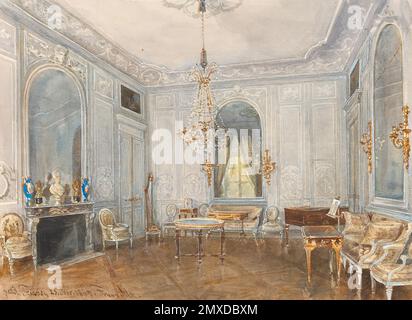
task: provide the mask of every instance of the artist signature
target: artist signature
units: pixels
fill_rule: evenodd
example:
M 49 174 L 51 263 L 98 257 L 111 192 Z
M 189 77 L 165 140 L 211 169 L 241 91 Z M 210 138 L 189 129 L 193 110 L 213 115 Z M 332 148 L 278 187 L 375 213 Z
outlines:
M 52 299 L 57 298 L 66 298 L 70 297 L 77 298 L 100 298 L 121 299 L 134 298 L 134 294 L 120 288 L 116 291 L 111 292 L 97 285 L 92 285 L 87 288 L 77 288 L 69 289 L 71 288 L 61 289 L 47 289 L 31 287 L 26 285 L 18 285 L 16 286 L 12 286 L 7 289 L 3 289 L 3 294 L 8 298 L 39 298 L 41 299 L 48 298 Z

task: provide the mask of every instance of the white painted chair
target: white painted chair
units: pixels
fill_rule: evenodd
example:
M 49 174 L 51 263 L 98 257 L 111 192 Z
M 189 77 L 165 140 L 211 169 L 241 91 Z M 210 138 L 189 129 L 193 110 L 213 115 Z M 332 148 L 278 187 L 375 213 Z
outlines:
M 131 249 L 133 245 L 133 238 L 131 233 L 127 224 L 116 223 L 114 215 L 112 211 L 106 208 L 99 211 L 99 221 L 103 236 L 103 251 L 107 247 L 105 246 L 106 242 L 115 242 L 117 251 L 120 242 L 129 241 Z

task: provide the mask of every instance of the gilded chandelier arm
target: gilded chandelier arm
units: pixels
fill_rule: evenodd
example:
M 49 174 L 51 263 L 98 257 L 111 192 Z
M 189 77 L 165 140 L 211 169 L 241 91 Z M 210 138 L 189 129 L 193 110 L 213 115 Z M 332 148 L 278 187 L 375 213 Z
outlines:
M 392 132 L 388 135 L 396 149 L 402 149 L 403 157 L 403 161 L 406 169 L 409 169 L 410 147 L 410 137 L 409 137 L 411 130 L 409 127 L 409 107 L 405 105 L 402 109 L 403 117 L 403 122 L 397 126 L 393 126 Z
M 364 152 L 366 153 L 368 161 L 368 173 L 371 174 L 372 172 L 372 158 L 373 138 L 373 130 L 372 123 L 370 120 L 368 123 L 368 133 L 363 134 L 360 142 L 362 146 Z

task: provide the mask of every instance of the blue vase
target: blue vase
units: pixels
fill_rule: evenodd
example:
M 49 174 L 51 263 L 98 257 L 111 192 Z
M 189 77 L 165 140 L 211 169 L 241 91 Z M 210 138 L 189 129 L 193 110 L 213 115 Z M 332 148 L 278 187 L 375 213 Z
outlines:
M 29 177 L 25 177 L 27 178 L 23 178 L 23 192 L 25 199 L 26 206 L 30 206 L 30 204 L 33 199 L 35 192 L 35 188 L 31 178 Z
M 87 202 L 89 201 L 90 191 L 89 179 L 88 178 L 84 178 L 82 181 L 82 192 L 83 202 Z

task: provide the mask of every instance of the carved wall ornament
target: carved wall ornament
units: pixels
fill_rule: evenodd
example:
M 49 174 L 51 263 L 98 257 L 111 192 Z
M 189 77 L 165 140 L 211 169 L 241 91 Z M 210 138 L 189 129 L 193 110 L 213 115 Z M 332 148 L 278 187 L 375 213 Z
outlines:
M 409 127 L 409 115 L 410 111 L 408 106 L 404 106 L 402 109 L 403 118 L 403 122 L 402 122 L 397 126 L 393 126 L 392 132 L 388 135 L 396 149 L 402 149 L 403 157 L 403 161 L 406 169 L 409 170 L 410 147 L 410 137 L 411 130 Z
M 372 121 L 368 121 L 368 132 L 362 135 L 362 138 L 360 142 L 362 146 L 364 152 L 366 153 L 368 161 L 368 171 L 370 175 L 372 172 L 372 154 L 373 140 L 373 136 Z
M 97 199 L 101 200 L 105 200 L 109 201 L 114 199 L 114 186 L 112 169 L 108 167 L 99 167 L 101 168 L 97 168 L 96 177 L 96 183 L 94 187 L 95 189 Z
M 316 165 L 315 172 L 315 196 L 328 198 L 329 197 L 333 197 L 335 193 L 335 170 L 334 165 L 330 164 L 325 163 Z
M 15 55 L 16 53 L 16 28 L 2 20 L 0 20 L 0 50 L 2 50 L 10 54 Z
M 289 102 L 293 103 L 301 101 L 301 85 L 297 84 L 291 84 L 289 85 L 283 85 L 279 87 L 279 101 L 283 103 L 285 102 Z
M 101 95 L 108 98 L 113 99 L 114 95 L 114 84 L 113 79 L 104 76 L 98 72 L 96 70 L 95 75 L 95 91 Z
M 158 176 L 156 183 L 157 187 L 156 189 L 157 191 L 157 195 L 158 199 L 164 200 L 171 199 L 174 191 L 173 182 L 173 176 L 165 174 L 163 174 Z
M 222 66 L 219 76 L 219 80 L 252 79 L 288 75 L 313 75 L 315 69 L 317 74 L 343 71 L 349 58 L 356 40 L 362 30 L 351 29 L 344 24 L 344 28 L 335 28 L 334 34 L 329 37 L 330 41 L 312 51 L 307 57 L 294 61 L 268 61 L 249 64 L 237 64 Z M 121 71 L 126 73 L 142 84 L 148 86 L 160 86 L 178 84 L 190 84 L 186 71 L 174 71 L 144 63 L 134 56 L 119 48 L 89 26 L 62 8 L 61 12 L 64 23 L 56 31 L 78 44 L 93 54 Z M 15 4 L 41 22 L 47 26 L 49 17 L 48 10 L 52 4 L 45 0 L 10 0 Z M 221 11 L 231 4 L 235 4 L 242 0 L 210 0 L 217 4 Z M 350 4 L 344 3 L 342 10 L 342 21 L 348 21 L 350 14 L 347 9 Z M 373 14 L 373 10 L 369 10 L 369 4 L 360 1 L 356 3 L 366 12 Z M 185 7 L 195 0 L 176 0 L 177 6 Z
M 303 181 L 301 172 L 299 168 L 295 166 L 290 165 L 281 169 L 281 199 L 284 201 L 297 200 L 302 198 L 303 190 Z
M 192 173 L 185 176 L 184 180 L 183 191 L 185 197 L 187 198 L 198 199 L 198 198 L 203 196 L 203 189 L 202 184 L 203 186 L 204 177 L 199 175 L 199 174 Z
M 81 82 L 86 83 L 87 77 L 87 63 L 69 50 L 63 46 L 57 45 L 42 39 L 30 33 L 26 32 L 25 35 L 25 67 L 27 71 L 30 66 L 41 61 L 52 63 L 68 68 L 77 75 Z
M 335 98 L 336 96 L 336 83 L 334 82 L 323 82 L 321 83 L 314 83 L 313 86 L 313 98 L 318 99 Z
M 10 167 L 4 162 L 0 160 L 0 201 L 2 201 L 15 200 L 15 195 L 14 188 L 12 187 L 16 180 L 14 170 Z

